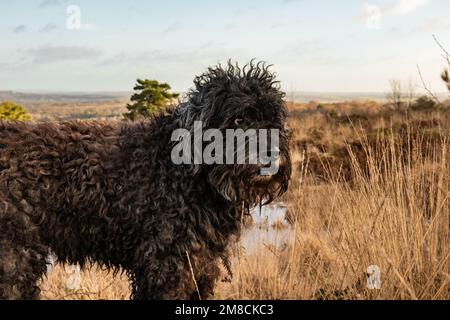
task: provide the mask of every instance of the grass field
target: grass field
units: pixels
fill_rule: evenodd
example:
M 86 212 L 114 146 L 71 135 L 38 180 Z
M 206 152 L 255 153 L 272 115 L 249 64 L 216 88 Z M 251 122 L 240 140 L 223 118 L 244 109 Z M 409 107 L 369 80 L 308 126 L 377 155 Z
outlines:
M 249 252 L 239 243 L 232 244 L 235 253 L 232 280 L 218 283 L 216 293 L 217 299 L 450 299 L 450 233 L 450 112 L 448 108 L 412 112 L 394 111 L 375 102 L 362 103 L 312 104 L 290 104 L 289 126 L 292 132 L 293 177 L 289 191 L 282 200 L 287 206 L 287 224 L 276 227 L 291 229 L 291 237 L 283 246 L 277 246 L 262 242 L 258 250 Z M 81 272 L 79 289 L 70 289 L 70 282 L 76 272 L 74 268 L 57 266 L 42 283 L 44 299 L 128 299 L 129 289 L 126 276 L 103 272 L 95 266 Z M 380 289 L 368 289 L 366 279 L 380 279 Z M 100 108 L 92 109 L 109 116 L 111 111 Z

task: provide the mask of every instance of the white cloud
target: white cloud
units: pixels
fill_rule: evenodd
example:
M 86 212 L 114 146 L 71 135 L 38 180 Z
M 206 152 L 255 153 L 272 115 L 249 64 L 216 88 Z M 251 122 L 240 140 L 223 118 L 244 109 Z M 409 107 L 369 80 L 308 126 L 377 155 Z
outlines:
M 162 33 L 164 35 L 178 31 L 181 27 L 181 25 L 177 22 L 176 22 L 172 24 L 167 27 Z
M 41 29 L 40 28 L 40 32 L 44 33 L 51 32 L 58 29 L 59 28 L 55 25 L 51 23 L 50 23 L 46 25 Z
M 41 8 L 45 8 L 57 6 L 61 4 L 59 0 L 46 0 L 42 1 L 38 7 Z
M 357 19 L 365 21 L 366 24 L 369 29 L 381 29 L 382 24 L 382 20 L 387 16 L 405 16 L 412 13 L 423 7 L 428 5 L 433 1 L 429 0 L 397 0 L 389 5 L 381 6 L 370 3 L 365 3 L 363 10 L 363 12 L 358 15 Z
M 66 61 L 87 60 L 91 60 L 95 59 L 99 57 L 101 53 L 99 50 L 92 48 L 84 46 L 60 46 L 46 45 L 36 49 L 32 49 L 26 50 L 33 63 L 39 64 Z
M 20 26 L 16 26 L 13 30 L 13 33 L 21 33 L 27 30 L 27 26 L 25 25 L 18 25 Z
M 387 11 L 394 14 L 401 15 L 406 15 L 411 13 L 415 11 L 421 7 L 428 5 L 432 1 L 430 0 L 400 0 L 388 10 Z

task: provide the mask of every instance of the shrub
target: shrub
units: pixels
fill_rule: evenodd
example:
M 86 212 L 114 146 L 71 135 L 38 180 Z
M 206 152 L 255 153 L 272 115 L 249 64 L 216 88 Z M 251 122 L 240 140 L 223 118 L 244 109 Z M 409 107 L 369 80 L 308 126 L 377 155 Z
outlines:
M 27 111 L 24 107 L 12 101 L 6 101 L 0 104 L 0 120 L 9 120 L 26 121 L 31 120 L 31 117 Z
M 427 96 L 420 96 L 415 102 L 412 107 L 412 110 L 417 111 L 428 111 L 436 109 L 438 106 L 438 105 L 435 100 Z

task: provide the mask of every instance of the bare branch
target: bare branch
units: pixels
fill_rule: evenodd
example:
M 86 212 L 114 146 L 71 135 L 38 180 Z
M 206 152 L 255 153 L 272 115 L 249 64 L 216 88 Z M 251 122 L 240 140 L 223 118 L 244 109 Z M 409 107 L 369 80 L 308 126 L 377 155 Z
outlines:
M 422 89 L 423 89 L 439 104 L 441 103 L 439 99 L 435 93 L 429 89 L 429 88 L 425 82 L 419 65 L 417 65 L 417 67 L 420 79 L 422 83 Z
M 436 43 L 440 48 L 443 52 L 443 56 L 444 58 L 447 62 L 450 68 L 450 54 L 447 50 L 440 42 L 437 38 L 436 35 L 433 35 L 433 38 Z
M 391 104 L 396 108 L 399 112 L 403 104 L 403 96 L 402 85 L 400 81 L 398 80 L 392 79 L 391 81 L 390 79 L 390 84 L 391 90 L 388 96 L 388 100 L 392 103 Z
M 407 91 L 405 94 L 407 109 L 410 109 L 414 102 L 416 98 L 416 90 L 417 84 L 410 78 L 408 82 Z
M 441 75 L 442 80 L 445 82 L 446 82 L 448 88 L 450 91 L 450 77 L 449 73 L 450 67 L 450 54 L 447 50 L 440 42 L 435 35 L 433 35 L 433 39 L 443 52 L 443 56 L 447 63 L 449 68 L 449 70 L 445 69 Z

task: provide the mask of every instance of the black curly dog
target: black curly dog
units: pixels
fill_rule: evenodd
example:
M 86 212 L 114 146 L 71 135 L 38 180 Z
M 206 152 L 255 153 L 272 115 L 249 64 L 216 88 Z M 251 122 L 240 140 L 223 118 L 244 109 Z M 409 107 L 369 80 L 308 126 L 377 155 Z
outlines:
M 262 201 L 270 202 L 286 191 L 290 178 L 289 142 L 285 124 L 287 113 L 282 93 L 274 76 L 264 63 L 251 63 L 243 68 L 228 63 L 226 67 L 209 68 L 206 73 L 196 78 L 186 101 L 167 113 L 159 115 L 145 122 L 129 123 L 83 122 L 38 123 L 0 122 L 0 299 L 38 299 L 40 294 L 37 284 L 46 271 L 46 258 L 50 250 L 56 254 L 59 262 L 86 266 L 94 262 L 109 270 L 124 270 L 131 280 L 132 299 L 205 299 L 213 297 L 215 283 L 220 275 L 220 262 L 228 256 L 227 243 L 240 233 L 243 208 L 252 208 Z M 194 121 L 202 121 L 205 128 L 280 129 L 280 167 L 277 174 L 270 176 L 260 176 L 261 164 L 175 165 L 171 160 L 172 132 L 181 128 L 192 131 Z

